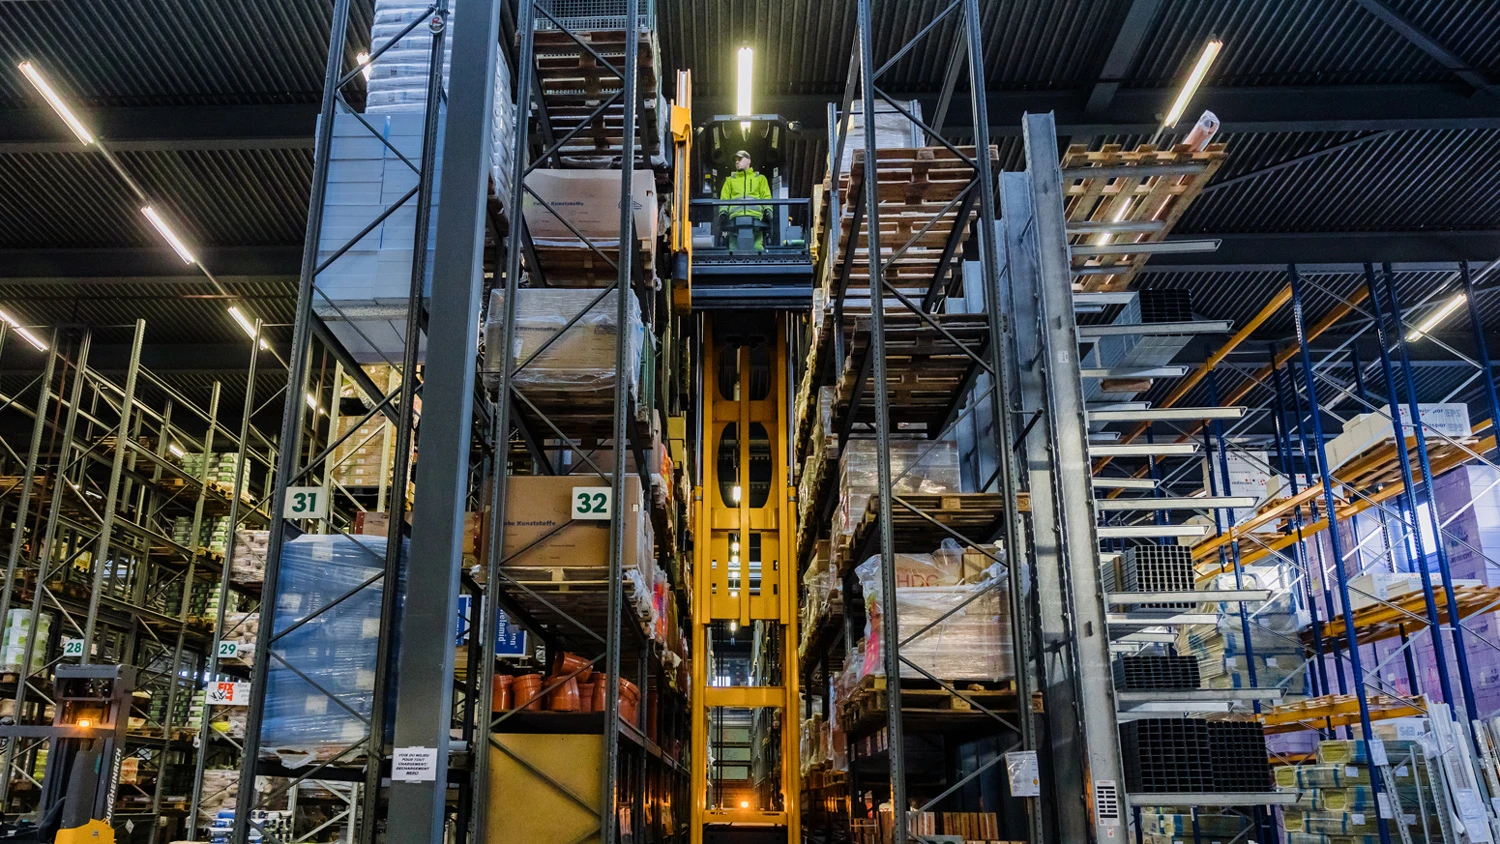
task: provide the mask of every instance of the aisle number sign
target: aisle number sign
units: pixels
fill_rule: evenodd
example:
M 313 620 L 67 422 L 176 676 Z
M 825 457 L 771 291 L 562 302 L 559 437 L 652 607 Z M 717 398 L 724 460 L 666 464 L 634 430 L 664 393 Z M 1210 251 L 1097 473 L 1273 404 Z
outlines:
M 305 487 L 287 487 L 282 516 L 287 519 L 325 519 L 328 513 L 327 491 L 322 487 L 309 486 Z
M 612 489 L 608 487 L 572 487 L 572 518 L 580 520 L 609 520 L 612 515 Z
M 226 659 L 237 658 L 239 654 L 239 642 L 236 640 L 223 640 L 218 643 L 217 657 L 221 659 Z
M 85 644 L 83 639 L 79 638 L 67 638 L 62 640 L 62 656 L 65 658 L 83 658 L 85 651 Z
M 229 706 L 248 706 L 250 697 L 250 682 L 223 681 L 210 683 L 207 689 L 207 701 L 210 705 Z

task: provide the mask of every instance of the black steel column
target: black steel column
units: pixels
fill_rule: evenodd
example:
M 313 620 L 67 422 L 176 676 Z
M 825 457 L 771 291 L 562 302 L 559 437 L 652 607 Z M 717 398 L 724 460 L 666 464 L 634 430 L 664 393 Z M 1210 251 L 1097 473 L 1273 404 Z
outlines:
M 455 630 L 471 449 L 486 204 L 500 0 L 456 0 L 450 84 L 444 123 L 440 195 L 433 238 L 435 259 L 432 272 L 423 391 L 424 413 L 418 441 L 417 490 L 412 511 L 412 554 L 399 628 L 394 748 L 417 748 L 436 755 L 432 780 L 391 782 L 386 835 L 391 842 L 441 842 L 443 837 L 452 709 Z M 399 542 L 398 524 L 392 526 L 390 542 Z M 370 729 L 383 732 L 384 725 L 375 722 Z

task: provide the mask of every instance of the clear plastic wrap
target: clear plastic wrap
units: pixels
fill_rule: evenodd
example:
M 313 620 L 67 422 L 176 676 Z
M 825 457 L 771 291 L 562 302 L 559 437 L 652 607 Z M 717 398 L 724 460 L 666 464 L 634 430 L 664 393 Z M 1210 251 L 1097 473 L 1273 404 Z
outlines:
M 587 313 L 583 311 L 600 292 L 592 289 L 544 288 L 518 290 L 514 345 L 515 365 L 519 367 L 540 350 L 536 358 L 513 374 L 517 387 L 592 394 L 614 390 L 615 378 L 617 290 L 608 292 Z M 633 398 L 637 397 L 645 331 L 636 297 L 628 296 L 628 336 L 626 360 L 620 362 Z M 485 372 L 494 378 L 502 366 L 503 341 L 503 290 L 492 292 L 485 332 Z M 567 322 L 580 313 L 584 313 L 570 326 Z
M 959 491 L 961 483 L 957 444 L 950 440 L 924 440 L 891 440 L 885 459 L 890 465 L 893 493 L 898 494 L 935 494 Z M 878 467 L 882 461 L 874 440 L 862 439 L 847 441 L 840 459 L 839 488 L 839 504 L 833 525 L 835 546 L 850 537 L 864 515 L 867 504 L 878 485 Z
M 1214 689 L 1281 688 L 1284 701 L 1296 701 L 1308 694 L 1307 662 L 1299 636 L 1300 618 L 1293 608 L 1289 591 L 1273 592 L 1273 597 L 1265 602 L 1246 604 L 1245 609 L 1250 615 L 1248 645 L 1238 604 L 1205 601 L 1201 609 L 1220 614 L 1215 624 L 1185 626 L 1178 629 L 1177 652 L 1197 658 L 1202 687 Z M 1237 583 L 1248 589 L 1262 588 L 1260 580 L 1251 573 L 1242 573 L 1238 582 L 1233 574 L 1217 575 L 1206 587 L 1213 590 L 1238 588 Z M 1244 703 L 1232 706 L 1236 712 L 1249 709 Z
M 261 753 L 279 758 L 290 767 L 331 759 L 365 734 L 365 725 L 353 712 L 368 719 L 373 695 L 383 587 L 381 580 L 353 591 L 384 568 L 386 538 L 367 535 L 354 537 L 335 535 L 304 535 L 283 545 L 276 601 L 275 628 L 277 635 L 310 618 L 277 640 L 273 651 L 338 699 L 338 703 L 275 658 L 268 666 Z M 328 606 L 348 594 L 337 606 Z
M 1005 569 L 994 563 L 979 582 L 963 585 L 897 586 L 898 639 L 906 641 L 930 625 L 934 626 L 901 648 L 901 655 L 938 679 L 996 681 L 1014 676 L 1013 647 L 1010 637 L 1009 600 Z M 865 595 L 866 623 L 861 675 L 883 676 L 882 626 L 880 556 L 873 556 L 855 569 Z M 910 582 L 956 583 L 955 571 L 961 570 L 963 551 L 949 539 L 932 555 L 897 555 L 898 580 L 904 576 Z M 926 676 L 909 665 L 903 665 L 902 677 L 920 678 Z
M 432 30 L 422 19 L 428 16 L 430 5 L 422 0 L 376 0 L 370 36 L 371 52 L 380 49 L 414 21 L 419 21 L 415 27 L 368 66 L 366 113 L 422 112 L 426 103 L 432 39 Z M 515 107 L 511 99 L 511 76 L 504 50 L 497 55 L 494 95 L 490 166 L 497 194 L 508 212 L 510 176 L 515 133 Z M 445 84 L 451 75 L 453 31 L 450 27 L 446 37 L 443 73 Z M 449 20 L 463 25 L 455 14 Z
M 28 669 L 32 672 L 40 672 L 45 664 L 46 648 L 53 616 L 47 613 L 41 614 L 37 629 L 33 632 L 32 615 L 30 609 L 10 609 L 5 619 L 3 643 L 0 647 L 0 671 L 15 673 L 21 670 L 28 641 L 35 640 Z

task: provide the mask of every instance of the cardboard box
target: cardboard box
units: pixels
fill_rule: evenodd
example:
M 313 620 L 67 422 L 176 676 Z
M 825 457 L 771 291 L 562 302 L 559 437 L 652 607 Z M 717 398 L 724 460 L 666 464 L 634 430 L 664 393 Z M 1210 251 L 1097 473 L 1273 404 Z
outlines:
M 540 168 L 526 176 L 526 186 L 539 196 L 582 235 L 597 243 L 618 243 L 620 226 L 620 172 L 616 170 L 568 170 Z M 657 239 L 657 200 L 654 173 L 648 169 L 636 169 L 633 174 L 632 193 L 635 231 L 640 242 L 652 243 Z M 577 236 L 556 216 L 538 203 L 535 197 L 527 194 L 523 203 L 525 219 L 534 241 L 542 245 L 570 245 L 579 243 Z
M 508 567 L 582 567 L 607 565 L 610 520 L 575 520 L 572 515 L 575 488 L 603 486 L 597 481 L 578 476 L 517 476 L 508 480 L 507 503 L 503 529 L 502 564 Z M 627 476 L 625 480 L 625 501 L 617 504 L 617 510 L 625 519 L 625 546 L 622 559 L 626 570 L 642 563 L 642 557 L 653 553 L 649 521 L 645 516 L 639 477 Z

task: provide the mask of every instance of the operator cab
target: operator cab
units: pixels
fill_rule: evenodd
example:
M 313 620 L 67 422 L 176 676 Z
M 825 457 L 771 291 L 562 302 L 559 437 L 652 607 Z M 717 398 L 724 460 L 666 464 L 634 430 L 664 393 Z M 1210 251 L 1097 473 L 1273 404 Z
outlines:
M 784 156 L 792 126 L 777 115 L 719 115 L 699 127 L 695 149 L 698 154 L 697 190 L 689 208 L 693 229 L 692 266 L 694 307 L 701 309 L 808 309 L 811 305 L 812 261 L 808 242 L 811 208 L 810 199 L 787 197 L 787 173 Z M 739 152 L 749 153 L 750 167 L 766 181 L 769 197 L 722 198 L 725 182 L 735 176 Z

